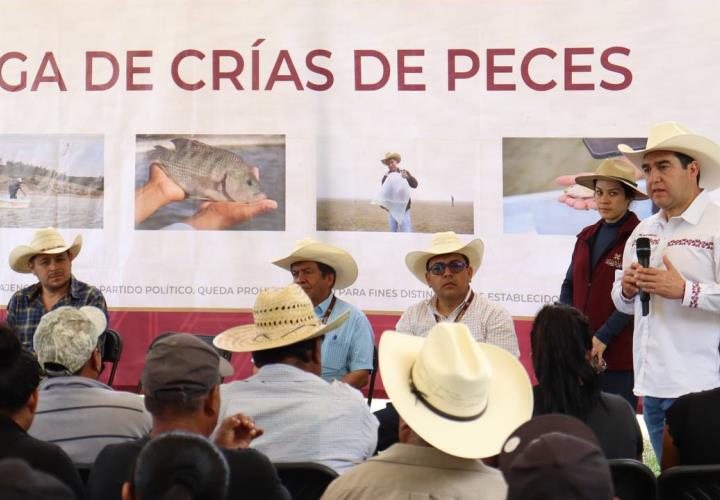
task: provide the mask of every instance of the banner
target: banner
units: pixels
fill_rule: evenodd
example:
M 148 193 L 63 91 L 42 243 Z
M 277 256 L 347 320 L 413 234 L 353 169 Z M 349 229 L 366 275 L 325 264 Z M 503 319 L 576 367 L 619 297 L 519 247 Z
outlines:
M 519 317 L 533 316 L 543 304 L 557 299 L 578 230 L 599 218 L 572 180 L 577 173 L 592 171 L 603 157 L 615 155 L 620 141 L 641 148 L 652 123 L 674 120 L 719 141 L 716 53 L 718 8 L 715 2 L 419 1 L 193 1 L 59 2 L 6 2 L 0 20 L 0 251 L 4 260 L 15 246 L 29 242 L 36 227 L 57 226 L 68 240 L 81 233 L 85 244 L 72 269 L 77 278 L 100 287 L 112 309 L 238 310 L 251 307 L 260 288 L 287 284 L 292 277 L 270 262 L 290 253 L 297 239 L 312 237 L 347 249 L 359 263 L 359 279 L 339 294 L 364 310 L 398 312 L 431 294 L 405 267 L 405 254 L 428 247 L 432 232 L 453 230 L 466 239 L 483 238 L 487 251 L 472 286 Z M 0 266 L 0 304 L 35 278 Z M 632 206 L 641 217 L 651 214 L 649 201 Z M 10 186 L 21 177 L 23 190 L 10 199 Z

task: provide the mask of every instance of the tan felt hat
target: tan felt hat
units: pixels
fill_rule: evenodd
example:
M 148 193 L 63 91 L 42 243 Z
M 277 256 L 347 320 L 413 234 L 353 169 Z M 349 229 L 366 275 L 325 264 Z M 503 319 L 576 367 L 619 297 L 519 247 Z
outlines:
M 432 258 L 439 255 L 454 253 L 462 254 L 468 258 L 469 264 L 473 271 L 473 276 L 477 271 L 481 264 L 484 251 L 484 245 L 481 239 L 475 239 L 467 243 L 463 243 L 454 231 L 446 232 L 435 233 L 432 238 L 430 248 L 424 251 L 414 251 L 407 254 L 405 260 L 407 266 L 413 275 L 414 275 L 424 284 L 428 284 L 425 277 L 427 262 Z
M 595 181 L 599 180 L 616 181 L 621 183 L 629 187 L 634 191 L 634 200 L 644 200 L 648 199 L 648 195 L 639 189 L 635 180 L 635 169 L 632 164 L 620 159 L 615 158 L 602 161 L 596 170 L 594 174 L 578 176 L 575 179 L 575 183 L 593 190 L 595 189 Z
M 72 260 L 80 253 L 82 245 L 82 235 L 77 235 L 71 245 L 67 245 L 61 234 L 55 228 L 49 227 L 36 231 L 29 245 L 21 245 L 12 250 L 9 256 L 9 265 L 15 271 L 21 273 L 30 273 L 29 262 L 35 256 L 41 254 L 59 254 L 68 251 Z
M 346 251 L 335 246 L 314 240 L 310 238 L 307 238 L 297 241 L 295 248 L 289 256 L 278 260 L 273 261 L 273 264 L 289 271 L 292 265 L 298 262 L 309 261 L 319 262 L 327 265 L 334 269 L 336 274 L 335 284 L 333 288 L 338 289 L 346 288 L 352 285 L 357 278 L 358 272 L 358 268 L 356 263 L 352 256 Z
M 653 151 L 670 151 L 684 153 L 697 161 L 700 168 L 700 187 L 710 189 L 720 188 L 720 146 L 705 137 L 695 134 L 686 127 L 676 122 L 669 121 L 657 124 L 652 127 L 645 149 L 633 150 L 630 146 L 623 144 L 618 145 L 618 149 L 637 167 L 641 168 L 645 155 Z

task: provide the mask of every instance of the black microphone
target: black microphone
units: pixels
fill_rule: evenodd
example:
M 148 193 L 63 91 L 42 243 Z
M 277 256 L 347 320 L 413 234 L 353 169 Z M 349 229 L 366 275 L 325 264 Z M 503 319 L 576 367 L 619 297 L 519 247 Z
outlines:
M 638 263 L 645 268 L 649 267 L 651 249 L 650 248 L 650 243 L 649 238 L 645 237 L 636 238 L 636 252 Z M 649 313 L 649 305 L 650 297 L 649 293 L 641 289 L 640 290 L 640 298 L 642 306 L 642 315 L 646 317 Z

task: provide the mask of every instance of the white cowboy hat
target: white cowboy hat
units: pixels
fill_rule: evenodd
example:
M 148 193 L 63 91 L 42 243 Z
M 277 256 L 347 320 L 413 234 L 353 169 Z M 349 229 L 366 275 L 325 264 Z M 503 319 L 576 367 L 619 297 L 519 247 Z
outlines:
M 595 189 L 595 181 L 599 180 L 616 181 L 629 187 L 634 191 L 634 200 L 644 200 L 648 199 L 648 195 L 639 189 L 635 180 L 636 171 L 632 164 L 620 159 L 615 158 L 613 159 L 607 159 L 601 162 L 594 174 L 578 176 L 575 179 L 575 183 L 593 190 Z
M 227 330 L 216 336 L 213 342 L 216 347 L 233 352 L 251 352 L 282 347 L 320 336 L 340 326 L 349 317 L 349 310 L 327 325 L 323 325 L 315 313 L 311 301 L 305 292 L 295 283 L 283 288 L 270 288 L 263 290 L 258 294 L 253 309 L 254 323 L 235 327 Z
M 289 271 L 292 265 L 298 262 L 309 261 L 319 262 L 327 265 L 334 269 L 336 276 L 335 283 L 333 288 L 338 289 L 346 288 L 353 284 L 357 278 L 358 270 L 357 264 L 351 255 L 346 251 L 332 245 L 314 240 L 310 238 L 307 238 L 297 241 L 295 248 L 289 256 L 272 262 L 275 265 Z
M 21 273 L 30 273 L 29 262 L 35 256 L 41 254 L 59 254 L 68 251 L 72 261 L 80 252 L 82 245 L 82 235 L 77 235 L 71 245 L 67 245 L 64 239 L 55 228 L 50 227 L 37 230 L 34 235 L 29 245 L 21 245 L 13 249 L 9 256 L 9 265 L 15 271 Z
M 459 323 L 440 322 L 428 332 L 427 337 L 418 337 L 387 330 L 381 337 L 379 348 L 379 364 L 385 388 L 400 416 L 420 437 L 434 447 L 451 455 L 466 458 L 481 458 L 496 455 L 500 452 L 504 442 L 517 427 L 531 418 L 533 409 L 533 395 L 531 383 L 525 369 L 514 355 L 496 346 L 475 341 L 466 325 Z
M 430 248 L 425 251 L 414 251 L 407 254 L 405 258 L 406 265 L 409 269 L 423 284 L 427 284 L 425 276 L 427 271 L 426 266 L 428 261 L 435 256 L 440 255 L 454 253 L 462 254 L 468 258 L 470 267 L 473 269 L 473 275 L 477 272 L 482 261 L 484 249 L 484 245 L 481 239 L 475 239 L 466 244 L 463 243 L 453 231 L 448 232 L 434 233 L 431 243 Z
M 700 187 L 710 189 L 720 188 L 720 146 L 705 137 L 695 134 L 685 126 L 675 122 L 663 122 L 653 126 L 649 135 L 646 148 L 639 150 L 633 150 L 630 146 L 623 144 L 618 145 L 618 149 L 635 165 L 641 168 L 645 154 L 654 151 L 670 151 L 684 153 L 697 161 L 700 168 Z
M 397 161 L 396 162 L 400 163 L 401 161 L 401 156 L 399 153 L 393 152 L 389 152 L 385 154 L 385 157 L 380 160 L 383 164 L 387 165 L 389 161 L 389 160 L 393 159 Z

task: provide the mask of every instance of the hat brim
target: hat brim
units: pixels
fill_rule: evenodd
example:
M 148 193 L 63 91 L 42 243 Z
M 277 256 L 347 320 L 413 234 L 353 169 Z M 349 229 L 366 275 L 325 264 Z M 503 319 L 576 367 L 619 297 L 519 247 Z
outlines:
M 697 161 L 700 167 L 700 188 L 713 189 L 720 187 L 720 146 L 705 137 L 694 134 L 682 134 L 670 138 L 657 144 L 652 147 L 640 150 L 634 150 L 629 146 L 625 144 L 618 145 L 619 151 L 630 161 L 640 169 L 643 165 L 645 155 L 654 151 L 667 151 L 678 152 L 688 155 Z
M 510 353 L 494 345 L 478 343 L 488 360 L 493 374 L 489 384 L 487 408 L 480 417 L 471 421 L 456 421 L 439 416 L 421 403 L 411 391 L 410 384 L 412 368 L 426 339 L 387 330 L 381 337 L 379 351 L 379 363 L 384 385 L 389 397 L 403 420 L 423 439 L 434 447 L 454 456 L 466 458 L 482 458 L 497 455 L 506 439 L 518 426 L 530 419 L 533 409 L 533 393 L 529 378 L 522 364 Z
M 469 264 L 472 268 L 473 276 L 477 272 L 481 265 L 484 251 L 484 244 L 481 239 L 477 238 L 462 246 L 449 246 L 439 247 L 433 251 L 417 251 L 409 252 L 406 256 L 405 261 L 408 268 L 413 275 L 424 284 L 428 284 L 426 277 L 426 263 L 432 258 L 441 255 L 456 253 L 464 255 L 468 258 Z
M 251 352 L 282 347 L 321 336 L 335 329 L 345 322 L 349 316 L 350 311 L 345 311 L 333 321 L 319 327 L 304 325 L 288 333 L 280 338 L 268 339 L 258 332 L 255 324 L 243 325 L 231 328 L 219 334 L 214 338 L 213 343 L 218 348 L 233 352 Z
M 42 254 L 59 254 L 68 251 L 72 261 L 78 255 L 82 247 L 82 235 L 77 235 L 71 245 L 40 252 L 28 245 L 21 245 L 12 250 L 9 257 L 9 265 L 15 272 L 27 274 L 31 272 L 29 265 L 30 260 L 36 256 Z
M 649 198 L 647 194 L 631 183 L 626 179 L 619 177 L 603 175 L 585 175 L 575 177 L 575 183 L 590 189 L 595 190 L 595 181 L 601 180 L 618 182 L 632 189 L 634 194 L 634 200 L 645 200 Z
M 357 278 L 358 272 L 358 268 L 355 261 L 349 253 L 345 251 L 321 242 L 315 242 L 304 246 L 296 250 L 287 257 L 272 262 L 274 265 L 290 271 L 292 265 L 298 262 L 311 261 L 320 262 L 334 268 L 336 275 L 334 289 L 342 289 L 351 286 Z

